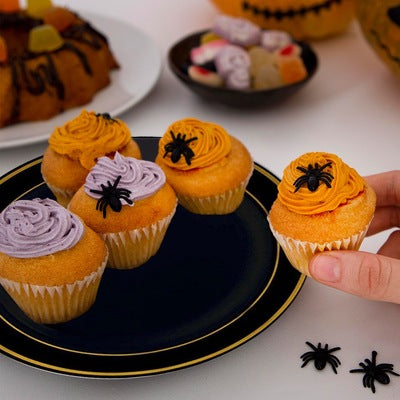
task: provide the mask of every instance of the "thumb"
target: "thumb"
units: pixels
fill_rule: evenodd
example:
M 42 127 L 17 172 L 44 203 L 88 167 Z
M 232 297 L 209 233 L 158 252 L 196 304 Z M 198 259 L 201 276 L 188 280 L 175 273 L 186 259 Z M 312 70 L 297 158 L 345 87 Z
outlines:
M 318 254 L 310 261 L 309 270 L 312 277 L 322 283 L 340 290 L 369 299 L 400 303 L 400 260 L 380 255 L 373 254 L 365 252 L 351 251 L 333 251 Z

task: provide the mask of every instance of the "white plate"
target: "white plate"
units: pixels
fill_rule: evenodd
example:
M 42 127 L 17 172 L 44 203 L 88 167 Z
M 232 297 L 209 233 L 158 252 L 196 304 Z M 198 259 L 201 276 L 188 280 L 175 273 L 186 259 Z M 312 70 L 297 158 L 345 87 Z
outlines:
M 111 72 L 111 84 L 96 94 L 92 102 L 82 106 L 70 109 L 46 121 L 26 122 L 0 128 L 0 149 L 20 146 L 45 141 L 56 126 L 59 126 L 78 115 L 81 109 L 99 112 L 107 112 L 114 116 L 121 114 L 144 98 L 152 89 L 160 77 L 161 67 L 161 52 L 151 38 L 133 26 L 125 22 L 108 17 L 84 12 L 79 13 L 96 28 L 107 36 L 111 48 L 120 65 L 120 69 Z

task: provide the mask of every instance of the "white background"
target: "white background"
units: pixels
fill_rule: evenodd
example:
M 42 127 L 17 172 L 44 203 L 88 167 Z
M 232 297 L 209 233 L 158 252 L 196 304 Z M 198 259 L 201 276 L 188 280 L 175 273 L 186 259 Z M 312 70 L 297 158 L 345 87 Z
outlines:
M 319 70 L 307 86 L 283 104 L 262 109 L 240 111 L 203 102 L 181 85 L 168 69 L 166 62 L 167 49 L 182 36 L 209 27 L 217 11 L 207 0 L 127 1 L 70 0 L 63 3 L 77 10 L 101 13 L 129 22 L 153 38 L 160 50 L 163 62 L 160 80 L 149 96 L 120 117 L 130 126 L 133 136 L 161 136 L 171 122 L 188 116 L 219 123 L 246 145 L 256 161 L 280 177 L 283 169 L 291 160 L 307 151 L 328 151 L 336 154 L 363 175 L 399 168 L 400 80 L 393 76 L 365 42 L 355 22 L 343 36 L 312 43 L 319 57 Z M 400 399 L 400 378 L 392 377 L 392 382 L 386 386 L 378 384 L 376 395 L 361 386 L 362 375 L 347 373 L 374 350 L 378 350 L 378 362 L 393 363 L 396 371 L 400 373 L 400 309 L 398 305 L 368 301 L 338 292 L 307 279 L 305 285 L 292 305 L 273 325 L 246 344 L 218 358 L 187 369 L 154 377 L 120 380 L 94 380 L 57 375 L 26 366 L 0 355 L 0 399 L 124 399 L 159 400 L 216 399 L 223 400 L 250 399 L 254 400 L 275 399 Z M 305 340 L 339 346 L 343 349 L 336 353 L 342 363 L 335 376 L 330 368 L 317 372 L 311 364 L 301 370 L 300 355 L 308 350 Z M 46 143 L 0 150 L 0 175 L 43 153 Z M 382 234 L 365 240 L 362 249 L 375 252 L 387 236 Z

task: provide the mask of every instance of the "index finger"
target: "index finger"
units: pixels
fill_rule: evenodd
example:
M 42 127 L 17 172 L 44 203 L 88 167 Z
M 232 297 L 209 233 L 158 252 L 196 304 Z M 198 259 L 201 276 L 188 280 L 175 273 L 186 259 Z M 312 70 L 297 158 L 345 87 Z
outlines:
M 373 188 L 376 194 L 377 198 L 377 207 L 382 206 L 400 206 L 400 170 L 395 170 L 368 176 L 364 180 Z

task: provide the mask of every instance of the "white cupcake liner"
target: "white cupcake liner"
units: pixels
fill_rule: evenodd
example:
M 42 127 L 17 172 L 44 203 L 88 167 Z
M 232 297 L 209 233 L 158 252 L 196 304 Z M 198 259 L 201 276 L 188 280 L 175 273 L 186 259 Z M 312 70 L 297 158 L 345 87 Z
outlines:
M 109 257 L 108 262 L 110 267 L 118 269 L 131 269 L 140 266 L 150 259 L 158 250 L 163 240 L 168 227 L 176 210 L 176 205 L 172 212 L 166 217 L 148 226 L 131 230 L 114 233 L 106 233 L 101 235 L 106 244 L 109 251 Z
M 283 250 L 286 256 L 292 265 L 294 267 L 304 274 L 309 275 L 308 266 L 309 262 L 314 255 L 320 252 L 336 250 L 358 250 L 368 230 L 369 224 L 361 231 L 346 238 L 321 243 L 297 240 L 279 233 L 273 227 L 268 216 L 268 220 L 271 231 Z
M 247 185 L 252 175 L 253 168 L 248 176 L 248 177 L 235 188 L 227 190 L 226 192 L 210 196 L 201 197 L 197 197 L 181 195 L 177 193 L 178 201 L 184 208 L 193 213 L 207 215 L 220 215 L 232 213 L 239 207 L 243 199 Z
M 76 191 L 72 190 L 64 190 L 50 184 L 44 179 L 44 180 L 46 184 L 50 190 L 54 195 L 55 196 L 58 203 L 66 208 Z
M 36 285 L 27 283 L 21 283 L 0 277 L 0 283 L 7 292 L 21 309 L 34 321 L 40 323 L 54 323 L 65 322 L 82 314 L 89 309 L 94 302 L 96 297 L 99 284 L 107 262 L 107 256 L 98 269 L 82 279 L 71 284 L 65 284 L 57 286 Z

